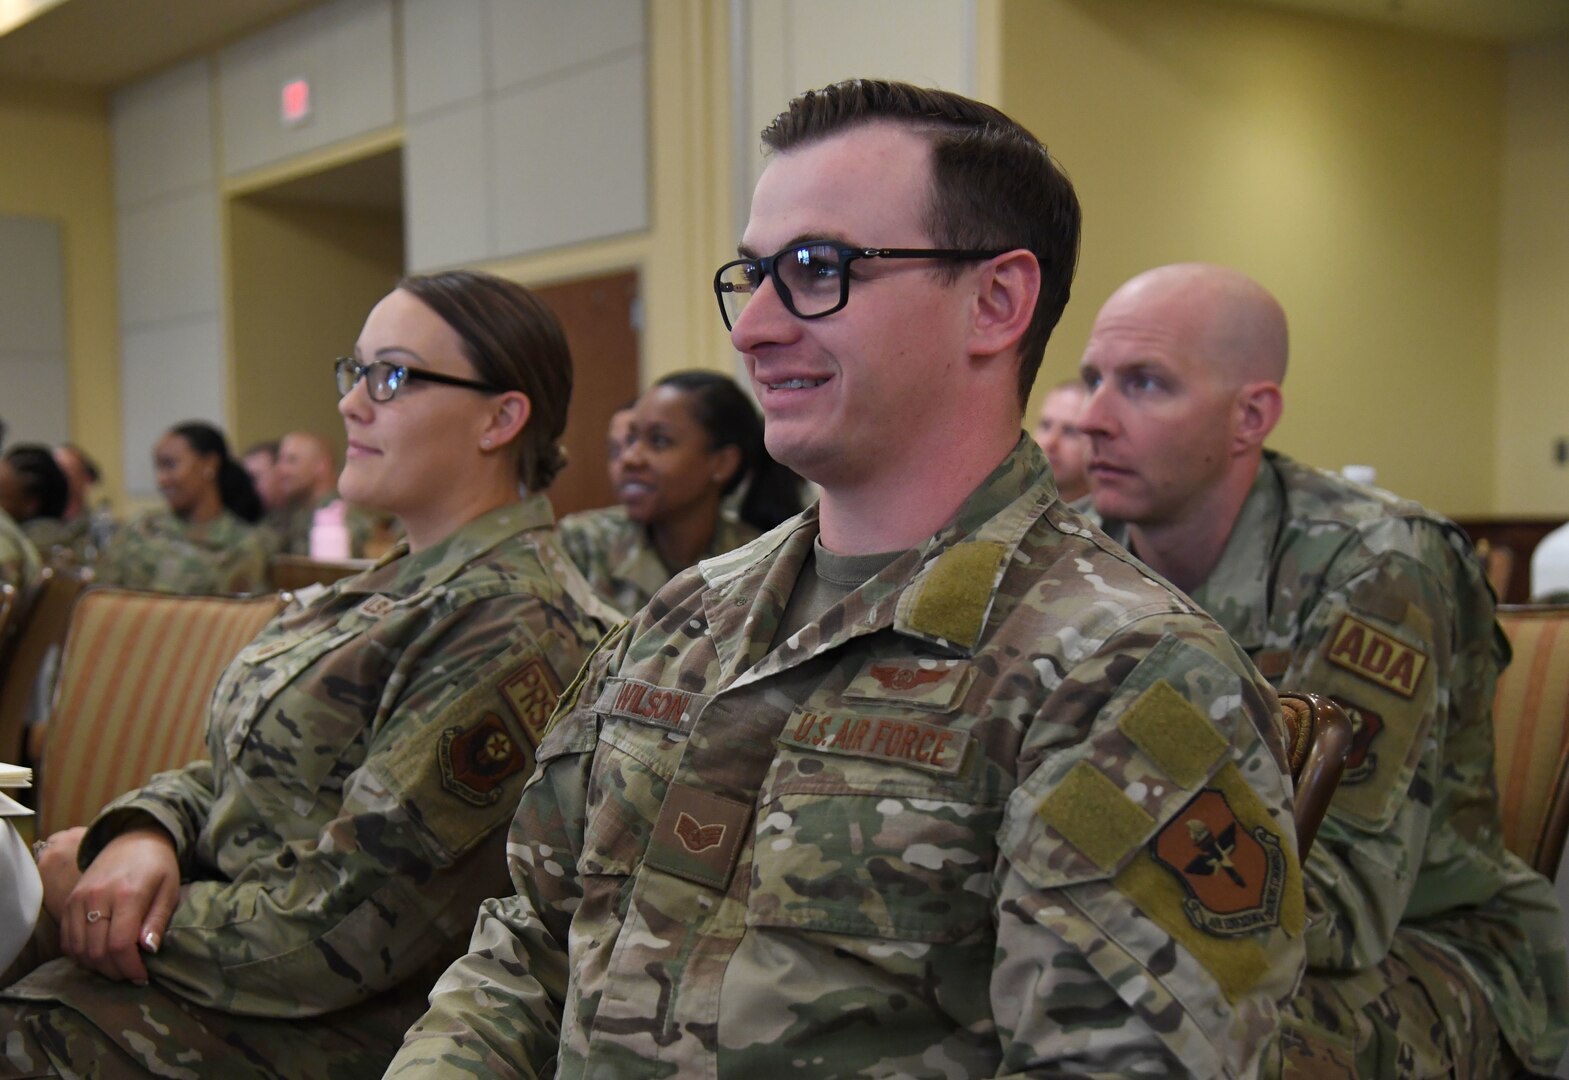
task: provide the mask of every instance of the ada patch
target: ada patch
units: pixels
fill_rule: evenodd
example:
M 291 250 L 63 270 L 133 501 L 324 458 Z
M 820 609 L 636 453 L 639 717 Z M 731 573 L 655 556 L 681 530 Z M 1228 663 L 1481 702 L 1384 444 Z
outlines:
M 1384 729 L 1384 722 L 1380 714 L 1362 706 L 1354 704 L 1342 697 L 1331 695 L 1331 699 L 1345 711 L 1352 726 L 1353 734 L 1341 783 L 1348 784 L 1366 781 L 1377 771 L 1378 754 L 1371 749 L 1374 742 Z
M 438 750 L 443 786 L 457 796 L 477 806 L 489 806 L 501 797 L 503 783 L 526 766 L 528 758 L 497 713 L 488 712 L 468 728 L 450 727 L 443 732 Z
M 535 654 L 498 685 L 502 697 L 524 729 L 537 745 L 543 735 L 560 694 L 560 686 L 553 671 L 542 657 Z
M 1406 699 L 1413 698 L 1428 659 L 1426 654 L 1351 614 L 1345 614 L 1331 637 L 1327 655 L 1328 661 Z
M 1285 876 L 1285 859 L 1277 838 L 1262 825 L 1250 831 L 1236 816 L 1224 792 L 1207 786 L 1150 842 L 1150 852 L 1157 863 L 1176 876 L 1187 894 L 1182 909 L 1193 926 L 1218 937 L 1239 937 L 1278 923 Z

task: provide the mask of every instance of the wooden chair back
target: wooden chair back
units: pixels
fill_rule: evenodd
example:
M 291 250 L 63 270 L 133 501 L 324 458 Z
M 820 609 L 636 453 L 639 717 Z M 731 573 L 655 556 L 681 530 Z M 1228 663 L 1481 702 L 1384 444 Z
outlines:
M 1288 732 L 1288 757 L 1295 788 L 1294 810 L 1299 858 L 1305 860 L 1339 783 L 1351 745 L 1353 729 L 1343 709 L 1327 697 L 1308 692 L 1282 691 L 1279 696 Z
M 313 584 L 329 585 L 341 579 L 361 572 L 375 564 L 372 559 L 317 560 L 304 555 L 278 554 L 269 559 L 269 577 L 274 588 L 284 591 L 294 591 Z
M 0 672 L 0 760 L 21 763 L 29 710 L 39 683 L 39 676 L 52 652 L 63 643 L 72 609 L 83 588 L 91 579 L 91 571 L 86 569 L 60 569 L 45 567 L 33 588 L 32 595 L 23 599 Z
M 250 597 L 193 596 L 109 588 L 88 589 L 78 601 L 66 639 L 55 706 L 50 720 L 39 788 L 39 835 L 89 822 L 107 801 L 146 782 L 154 774 L 205 756 L 205 737 L 210 699 L 224 668 L 283 606 L 276 593 Z
M 1501 822 L 1505 846 L 1550 879 L 1555 876 L 1569 829 L 1569 605 L 1502 605 L 1497 616 L 1513 647 L 1513 661 L 1498 679 L 1493 708 L 1496 780 L 1498 784 Z

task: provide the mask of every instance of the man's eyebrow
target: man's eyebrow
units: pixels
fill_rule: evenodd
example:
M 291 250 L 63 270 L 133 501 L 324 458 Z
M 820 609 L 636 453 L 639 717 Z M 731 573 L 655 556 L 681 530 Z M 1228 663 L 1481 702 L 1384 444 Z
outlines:
M 771 254 L 797 247 L 816 244 L 824 244 L 860 250 L 863 246 L 850 241 L 841 234 L 816 232 L 797 235 Z M 754 259 L 761 257 L 755 248 L 743 243 L 737 246 L 737 253 L 741 258 Z

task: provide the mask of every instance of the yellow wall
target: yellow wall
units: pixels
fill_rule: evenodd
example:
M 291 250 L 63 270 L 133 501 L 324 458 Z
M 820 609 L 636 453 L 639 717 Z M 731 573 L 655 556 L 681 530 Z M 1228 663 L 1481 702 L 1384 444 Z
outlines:
M 1499 509 L 1569 517 L 1569 465 L 1556 464 L 1551 453 L 1555 439 L 1569 436 L 1569 185 L 1569 38 L 1550 43 L 1518 47 L 1510 52 L 1501 241 L 1503 263 L 1499 286 L 1500 304 L 1497 488 Z
M 1286 415 L 1271 444 L 1318 465 L 1374 464 L 1382 485 L 1453 515 L 1492 510 L 1500 154 L 1503 148 L 1505 51 L 1497 47 L 1203 0 L 1007 0 L 1005 14 L 1002 106 L 1045 140 L 1076 182 L 1085 210 L 1084 244 L 1074 297 L 1048 351 L 1039 387 L 1073 373 L 1097 307 L 1121 281 L 1150 266 L 1186 259 L 1228 263 L 1258 278 L 1281 298 L 1291 319 L 1293 344 Z
M 331 372 L 331 359 L 351 353 L 366 314 L 391 289 L 402 273 L 404 256 L 401 214 L 395 210 L 379 212 L 268 202 L 261 196 L 230 198 L 227 229 L 231 292 L 228 323 L 231 335 L 231 431 L 236 450 L 299 429 L 316 431 L 342 448 L 343 434 Z
M 103 492 L 118 500 L 122 490 L 120 459 L 120 374 L 111 147 L 105 106 L 101 96 L 58 88 L 0 86 L 0 213 L 54 218 L 62 223 L 66 293 L 69 407 L 71 437 L 96 458 L 104 470 Z

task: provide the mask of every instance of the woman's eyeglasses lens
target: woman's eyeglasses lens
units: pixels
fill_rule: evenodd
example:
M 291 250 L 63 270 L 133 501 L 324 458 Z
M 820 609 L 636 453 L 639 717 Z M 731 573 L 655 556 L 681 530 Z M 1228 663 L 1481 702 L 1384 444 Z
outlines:
M 383 403 L 392 400 L 404 380 L 404 368 L 384 361 L 375 361 L 368 365 L 361 365 L 350 358 L 339 358 L 335 364 L 336 382 L 340 397 L 347 395 L 363 375 L 367 380 L 367 391 L 373 401 Z

